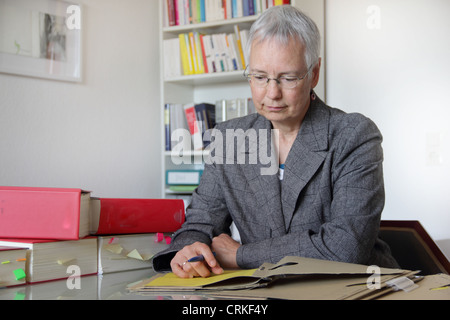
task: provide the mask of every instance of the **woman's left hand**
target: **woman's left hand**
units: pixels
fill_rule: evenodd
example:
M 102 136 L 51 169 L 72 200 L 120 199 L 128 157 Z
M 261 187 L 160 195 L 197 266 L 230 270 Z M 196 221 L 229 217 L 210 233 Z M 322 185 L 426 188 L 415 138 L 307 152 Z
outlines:
M 236 257 L 237 251 L 241 244 L 232 239 L 229 235 L 225 234 L 221 234 L 213 239 L 211 245 L 212 251 L 216 253 L 216 258 L 219 262 L 222 268 L 229 269 L 234 269 L 239 268 L 236 261 Z

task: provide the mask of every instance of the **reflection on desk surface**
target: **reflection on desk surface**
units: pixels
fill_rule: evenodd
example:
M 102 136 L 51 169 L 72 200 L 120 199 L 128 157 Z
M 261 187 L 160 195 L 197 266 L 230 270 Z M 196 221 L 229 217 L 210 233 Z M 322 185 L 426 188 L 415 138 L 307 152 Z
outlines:
M 156 273 L 151 269 L 143 269 L 128 271 L 111 273 L 100 275 L 96 275 L 84 276 L 80 278 L 79 289 L 76 288 L 70 289 L 71 285 L 67 282 L 74 283 L 72 279 L 66 279 L 0 289 L 0 300 L 156 300 L 179 299 L 207 299 L 201 295 L 187 296 L 176 296 L 146 295 L 144 296 L 137 293 L 132 293 L 127 291 L 127 286 L 141 280 L 152 277 Z

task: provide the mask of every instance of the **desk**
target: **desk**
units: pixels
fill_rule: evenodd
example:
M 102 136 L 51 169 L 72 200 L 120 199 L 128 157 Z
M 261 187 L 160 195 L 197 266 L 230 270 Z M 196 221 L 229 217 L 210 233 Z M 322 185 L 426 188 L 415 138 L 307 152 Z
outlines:
M 156 274 L 152 269 L 135 270 L 97 275 L 84 276 L 79 279 L 79 288 L 69 289 L 68 283 L 67 279 L 0 289 L 0 300 L 210 300 L 215 298 L 202 293 L 186 293 L 171 295 L 167 293 L 159 294 L 142 294 L 128 291 L 127 286 L 138 281 L 149 278 Z M 412 299 L 439 299 L 450 300 L 450 288 L 443 291 L 436 291 L 431 294 L 425 292 L 425 295 L 420 295 L 420 291 L 426 291 L 427 286 L 434 287 L 437 285 L 430 283 L 435 276 L 430 276 L 418 283 L 424 287 L 414 293 L 416 294 L 406 294 L 401 292 L 388 294 L 382 297 L 383 300 Z M 446 284 L 450 277 L 447 275 L 442 275 Z

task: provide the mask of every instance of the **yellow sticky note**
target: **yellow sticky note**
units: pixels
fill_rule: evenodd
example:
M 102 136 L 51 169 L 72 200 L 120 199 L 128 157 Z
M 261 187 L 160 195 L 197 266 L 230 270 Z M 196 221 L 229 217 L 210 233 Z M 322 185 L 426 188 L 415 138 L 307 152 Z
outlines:
M 149 260 L 154 256 L 151 254 L 145 254 L 147 255 L 142 255 L 143 260 L 147 261 L 148 260 Z
M 116 254 L 121 254 L 123 250 L 123 247 L 119 244 L 108 244 L 104 246 L 105 249 L 110 252 Z
M 132 250 L 129 254 L 128 252 L 127 257 L 132 258 L 139 260 L 144 260 L 143 258 L 137 250 L 138 249 L 136 249 Z
M 71 258 L 67 259 L 61 259 L 57 260 L 57 263 L 60 265 L 68 266 L 74 264 L 74 263 L 76 260 L 76 258 Z

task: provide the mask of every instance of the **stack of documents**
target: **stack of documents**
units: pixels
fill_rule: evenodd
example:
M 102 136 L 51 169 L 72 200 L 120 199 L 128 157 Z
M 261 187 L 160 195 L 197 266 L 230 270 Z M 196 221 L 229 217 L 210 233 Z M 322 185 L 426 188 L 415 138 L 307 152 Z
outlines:
M 422 278 L 415 275 L 420 271 L 385 268 L 299 257 L 285 257 L 276 264 L 264 263 L 259 269 L 239 270 L 227 270 L 222 274 L 204 278 L 181 279 L 172 273 L 160 274 L 128 287 L 130 291 L 146 294 L 151 294 L 165 292 L 190 292 L 205 293 L 217 297 L 258 299 L 262 298 L 289 299 L 299 300 L 304 299 L 333 299 L 351 300 L 358 299 L 371 299 L 394 290 L 415 290 L 416 282 Z M 394 280 L 401 284 L 396 285 Z

